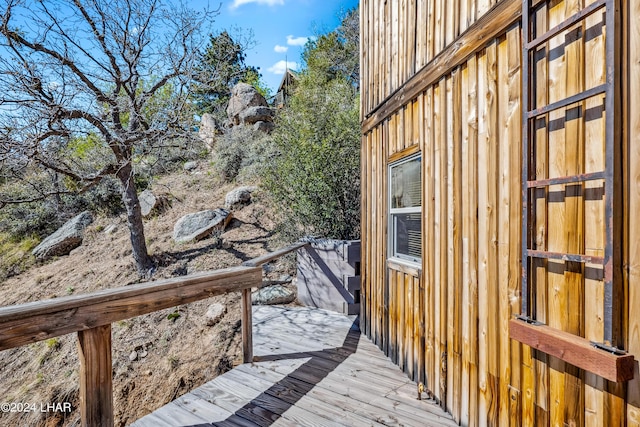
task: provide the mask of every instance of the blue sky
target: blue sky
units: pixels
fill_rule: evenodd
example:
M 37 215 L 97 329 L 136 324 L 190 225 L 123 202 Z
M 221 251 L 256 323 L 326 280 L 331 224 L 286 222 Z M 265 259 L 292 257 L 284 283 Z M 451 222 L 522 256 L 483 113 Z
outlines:
M 247 52 L 246 64 L 259 67 L 263 79 L 272 90 L 277 89 L 285 68 L 285 61 L 289 68 L 295 69 L 300 66 L 300 57 L 307 38 L 334 30 L 339 24 L 342 13 L 357 6 L 359 0 L 224 0 L 221 5 L 220 12 L 213 25 L 213 31 L 216 32 L 237 27 L 247 30 L 252 29 L 257 46 Z M 219 4 L 215 0 L 211 0 L 210 6 L 214 8 Z

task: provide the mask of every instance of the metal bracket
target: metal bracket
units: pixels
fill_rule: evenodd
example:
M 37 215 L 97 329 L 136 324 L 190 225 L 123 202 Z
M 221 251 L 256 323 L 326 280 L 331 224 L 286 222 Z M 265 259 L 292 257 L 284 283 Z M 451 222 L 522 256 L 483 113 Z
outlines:
M 598 343 L 593 341 L 589 342 L 595 347 L 599 349 L 603 350 L 618 356 L 626 355 L 627 353 L 626 351 L 619 349 L 616 347 L 611 346 L 604 343 Z
M 545 324 L 543 323 L 531 318 L 531 317 L 523 315 L 516 315 L 516 318 L 527 323 L 536 326 L 540 326 Z

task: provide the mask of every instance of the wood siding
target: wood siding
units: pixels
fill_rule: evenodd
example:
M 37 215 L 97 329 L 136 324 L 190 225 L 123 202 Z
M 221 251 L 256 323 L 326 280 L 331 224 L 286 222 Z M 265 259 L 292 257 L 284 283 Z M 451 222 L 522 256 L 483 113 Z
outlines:
M 378 120 L 367 120 L 368 115 L 402 90 L 405 83 L 418 84 L 410 78 L 436 64 L 430 62 L 495 5 L 488 0 L 408 1 L 361 0 L 363 133 L 362 140 L 362 329 L 412 380 L 421 381 L 460 425 L 543 426 L 640 426 L 640 374 L 636 365 L 635 380 L 618 385 L 510 339 L 508 321 L 520 311 L 521 191 L 521 59 L 522 43 L 519 22 L 511 22 L 474 52 L 424 85 Z M 623 347 L 640 360 L 640 225 L 632 213 L 640 211 L 640 63 L 640 0 L 622 1 L 623 51 L 617 58 L 623 62 L 623 149 L 624 231 L 617 239 L 623 245 L 624 297 Z M 595 265 L 556 261 L 538 261 L 534 266 L 536 318 L 550 326 L 596 341 L 603 340 L 603 272 Z M 537 143 L 535 169 L 540 179 L 603 170 L 604 108 L 602 97 L 595 97 L 550 114 L 536 125 L 534 136 Z M 603 256 L 603 181 L 594 181 L 578 185 L 556 185 L 539 190 L 535 199 L 536 244 L 539 249 Z M 556 37 L 538 51 L 534 61 L 538 82 L 531 94 L 538 107 L 605 82 L 604 54 L 606 30 L 601 12 L 587 18 L 586 23 Z M 388 164 L 417 152 L 422 153 L 422 265 L 413 268 L 388 260 Z M 536 15 L 539 35 L 593 1 L 563 0 L 540 7 Z
M 375 0 L 361 2 L 361 14 L 362 41 L 366 49 L 362 50 L 361 64 L 363 71 L 363 106 L 366 113 L 379 104 L 391 93 L 402 86 L 405 82 L 449 45 L 472 24 L 495 4 L 496 0 Z

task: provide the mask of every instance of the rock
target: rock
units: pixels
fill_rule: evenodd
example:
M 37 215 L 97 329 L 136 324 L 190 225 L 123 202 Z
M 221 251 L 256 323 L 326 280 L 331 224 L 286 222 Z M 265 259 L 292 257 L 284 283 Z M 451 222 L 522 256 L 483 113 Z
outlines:
M 252 305 L 263 305 L 284 304 L 292 302 L 295 300 L 296 296 L 295 292 L 290 288 L 280 285 L 275 285 L 262 288 L 253 293 L 252 294 Z
M 183 170 L 187 171 L 191 171 L 195 170 L 198 166 L 198 162 L 196 161 L 188 161 L 190 162 L 186 162 L 183 166 Z
M 276 285 L 292 285 L 294 280 L 290 275 L 284 275 L 275 280 L 267 279 L 263 279 L 262 282 L 261 287 L 264 287 Z
M 240 82 L 232 90 L 232 94 L 229 100 L 227 110 L 227 115 L 231 123 L 234 125 L 240 124 L 240 113 L 250 107 L 256 107 L 260 106 L 267 107 L 268 105 L 264 97 L 252 86 L 246 83 Z
M 188 275 L 188 267 L 186 263 L 175 268 L 172 272 L 172 276 L 183 276 Z
M 181 243 L 197 240 L 201 240 L 209 236 L 214 232 L 224 230 L 232 217 L 228 210 L 218 208 L 214 210 L 206 210 L 186 215 L 179 219 L 174 226 L 173 238 L 176 242 Z
M 254 107 L 250 107 L 240 112 L 239 117 L 240 123 L 245 124 L 253 124 L 260 121 L 269 122 L 273 121 L 274 112 L 271 108 L 262 106 L 256 106 Z
M 206 113 L 202 115 L 198 133 L 199 138 L 203 140 L 209 151 L 211 151 L 215 144 L 215 136 L 217 132 L 217 126 L 214 118 L 210 113 Z
M 70 256 L 74 256 L 82 252 L 82 248 L 79 246 L 74 249 L 70 251 L 68 255 Z
M 169 204 L 169 201 L 167 197 L 162 195 L 157 196 L 151 191 L 147 189 L 140 193 L 138 196 L 140 202 L 141 210 L 143 217 L 148 217 L 153 214 L 162 212 Z
M 141 358 L 145 358 L 148 354 L 147 350 L 146 349 L 142 349 L 139 354 L 140 359 Z
M 131 352 L 129 356 L 129 360 L 132 362 L 136 361 L 138 357 L 138 353 L 135 350 Z
M 149 190 L 145 190 L 138 195 L 141 208 L 141 212 L 144 217 L 148 216 L 154 208 L 156 206 L 157 200 L 154 194 Z
M 37 246 L 33 249 L 32 253 L 36 258 L 41 260 L 54 256 L 60 256 L 69 254 L 72 250 L 81 245 L 84 235 L 84 231 L 87 226 L 93 222 L 93 217 L 89 211 L 85 211 L 68 221 L 54 233 L 46 238 Z
M 245 205 L 251 202 L 251 193 L 258 188 L 254 186 L 242 186 L 244 187 L 239 187 L 227 193 L 225 197 L 225 208 L 229 209 L 237 206 L 238 205 Z
M 287 274 L 286 274 L 279 277 L 278 280 L 279 281 L 283 283 L 288 283 L 292 282 L 293 279 L 291 275 Z
M 219 322 L 226 313 L 226 308 L 223 304 L 217 303 L 213 303 L 215 304 L 210 305 L 205 315 L 206 326 L 213 326 Z
M 105 228 L 103 232 L 108 235 L 110 235 L 114 233 L 117 229 L 118 228 L 116 224 L 111 224 L 106 227 Z
M 276 125 L 272 122 L 266 121 L 257 121 L 253 126 L 254 130 L 263 132 L 269 134 L 272 132 Z

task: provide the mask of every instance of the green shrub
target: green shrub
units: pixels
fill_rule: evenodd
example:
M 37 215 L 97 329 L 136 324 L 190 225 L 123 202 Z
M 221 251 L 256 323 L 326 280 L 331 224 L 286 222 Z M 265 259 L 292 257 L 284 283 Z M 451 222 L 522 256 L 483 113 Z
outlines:
M 67 178 L 42 171 L 31 170 L 22 178 L 0 185 L 0 197 L 9 200 L 34 200 L 23 203 L 8 203 L 0 209 L 0 231 L 9 234 L 12 240 L 20 240 L 27 237 L 35 236 L 41 239 L 46 237 L 52 233 L 71 217 L 85 210 L 108 215 L 116 215 L 123 211 L 120 183 L 113 177 L 105 177 L 100 183 L 83 193 L 65 193 L 63 192 L 77 190 L 77 183 Z M 47 198 L 40 200 L 41 194 L 58 193 Z
M 0 208 L 0 231 L 9 234 L 12 240 L 20 240 L 28 236 L 46 237 L 58 228 L 65 221 L 57 215 L 64 202 L 62 196 L 54 197 L 43 200 L 36 200 L 39 195 L 35 189 L 41 189 L 45 192 L 54 190 L 56 184 L 64 189 L 64 184 L 51 178 L 48 174 L 31 172 L 21 180 L 12 181 L 7 183 L 0 188 L 0 195 L 3 199 L 12 200 L 35 200 L 29 202 L 14 204 L 10 203 Z
M 39 243 L 39 239 L 34 236 L 25 237 L 20 240 L 16 240 L 6 233 L 0 233 L 0 282 L 8 277 L 19 274 L 24 271 L 34 263 L 35 259 L 31 254 L 31 250 Z
M 307 74 L 302 80 L 288 107 L 277 118 L 273 138 L 277 153 L 270 161 L 263 177 L 264 186 L 269 190 L 284 215 L 283 230 L 293 238 L 306 234 L 310 234 L 339 239 L 359 239 L 360 203 L 360 137 L 358 97 L 353 86 L 341 78 L 319 82 Z
M 137 184 L 137 189 L 143 189 L 149 186 L 154 176 L 162 175 L 181 170 L 185 162 L 204 158 L 208 155 L 208 151 L 203 141 L 198 138 L 190 139 L 176 139 L 167 144 L 156 147 L 149 147 L 149 150 L 139 154 L 134 162 Z
M 237 179 L 241 181 L 252 179 L 258 175 L 258 171 L 263 164 L 264 166 L 264 161 L 269 155 L 272 146 L 270 137 L 263 132 L 255 130 L 250 126 L 240 126 L 232 128 L 217 138 L 213 152 L 213 163 L 215 168 L 220 174 L 223 180 L 230 182 Z
M 112 176 L 108 176 L 103 178 L 99 184 L 82 194 L 74 194 L 66 195 L 64 199 L 66 203 L 66 209 L 75 213 L 78 213 L 86 210 L 110 216 L 118 215 L 124 211 L 121 193 L 122 193 L 121 186 L 118 180 Z

